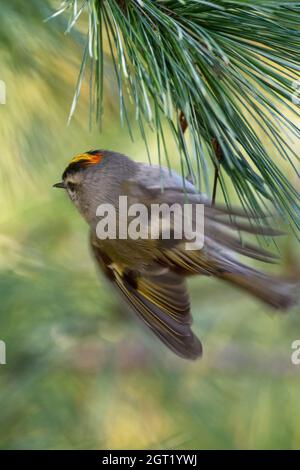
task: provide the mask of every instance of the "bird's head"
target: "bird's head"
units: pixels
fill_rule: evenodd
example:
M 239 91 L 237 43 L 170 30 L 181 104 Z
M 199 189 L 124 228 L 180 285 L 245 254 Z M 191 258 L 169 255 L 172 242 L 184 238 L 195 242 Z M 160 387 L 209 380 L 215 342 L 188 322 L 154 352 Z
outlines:
M 114 198 L 118 198 L 121 185 L 124 179 L 128 178 L 134 174 L 134 164 L 127 156 L 108 150 L 91 150 L 74 157 L 70 162 L 63 173 L 61 182 L 54 184 L 54 187 L 64 189 L 68 194 L 71 200 L 80 212 L 89 223 L 94 220 L 97 208 L 102 202 L 113 202 Z
M 99 150 L 91 150 L 75 156 L 70 162 L 64 171 L 62 177 L 62 181 L 53 185 L 53 187 L 64 189 L 66 190 L 71 200 L 76 204 L 81 193 L 86 179 L 92 170 L 96 170 L 103 157 L 103 153 Z

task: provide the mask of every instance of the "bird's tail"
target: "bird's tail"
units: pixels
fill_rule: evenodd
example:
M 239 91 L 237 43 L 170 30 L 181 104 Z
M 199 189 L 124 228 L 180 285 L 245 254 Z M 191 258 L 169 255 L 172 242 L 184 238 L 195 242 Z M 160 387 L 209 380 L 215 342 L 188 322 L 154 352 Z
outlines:
M 287 310 L 299 301 L 300 288 L 299 275 L 289 278 L 266 273 L 248 266 L 240 262 L 228 253 L 214 253 L 214 256 L 210 258 L 205 258 L 200 251 L 187 251 L 180 249 L 173 249 L 166 252 L 167 258 L 172 264 L 172 269 L 184 276 L 188 276 L 200 274 L 204 275 L 213 276 L 226 281 L 244 290 L 276 309 L 283 310 Z
M 226 261 L 223 263 L 221 262 L 218 266 L 216 274 L 219 278 L 223 279 L 234 285 L 239 287 L 276 309 L 283 310 L 287 310 L 297 303 L 297 282 L 285 278 L 262 272 L 253 268 L 244 265 L 240 263 L 235 262 L 231 264 Z

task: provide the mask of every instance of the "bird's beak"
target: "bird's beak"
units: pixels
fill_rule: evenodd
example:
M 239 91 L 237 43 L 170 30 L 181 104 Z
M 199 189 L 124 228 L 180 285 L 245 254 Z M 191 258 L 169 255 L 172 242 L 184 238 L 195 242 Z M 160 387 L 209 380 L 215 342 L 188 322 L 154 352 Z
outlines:
M 64 182 L 60 182 L 55 184 L 52 186 L 58 188 L 66 189 L 65 183 Z

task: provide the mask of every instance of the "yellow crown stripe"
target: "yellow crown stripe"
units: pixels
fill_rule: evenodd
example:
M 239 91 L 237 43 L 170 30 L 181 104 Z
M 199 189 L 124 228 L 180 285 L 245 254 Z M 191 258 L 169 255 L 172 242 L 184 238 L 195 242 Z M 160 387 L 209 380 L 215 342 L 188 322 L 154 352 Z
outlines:
M 83 153 L 76 156 L 71 160 L 70 164 L 77 163 L 83 161 L 84 161 L 87 163 L 97 163 L 100 161 L 101 157 L 101 155 L 100 154 L 96 155 L 92 155 L 87 153 Z
M 88 159 L 92 156 L 84 153 L 82 154 L 76 155 L 71 161 L 70 163 L 76 163 L 83 160 L 90 160 Z

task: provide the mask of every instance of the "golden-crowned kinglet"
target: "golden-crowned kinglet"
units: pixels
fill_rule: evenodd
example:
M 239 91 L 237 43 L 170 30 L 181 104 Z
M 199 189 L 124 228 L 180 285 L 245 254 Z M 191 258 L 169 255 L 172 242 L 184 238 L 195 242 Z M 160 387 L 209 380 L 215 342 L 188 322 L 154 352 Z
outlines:
M 274 262 L 274 256 L 262 248 L 240 239 L 239 232 L 276 236 L 277 231 L 257 223 L 255 218 L 250 221 L 247 215 L 238 209 L 230 210 L 220 206 L 212 207 L 205 196 L 198 193 L 193 184 L 174 173 L 158 166 L 134 162 L 126 156 L 106 150 L 92 150 L 76 156 L 64 171 L 61 182 L 53 186 L 65 189 L 71 199 L 89 225 L 92 250 L 98 265 L 109 281 L 121 294 L 136 313 L 163 342 L 178 355 L 187 359 L 194 359 L 202 355 L 202 345 L 191 329 L 190 303 L 186 283 L 186 277 L 197 274 L 211 276 L 227 281 L 243 289 L 276 309 L 285 310 L 294 304 L 296 300 L 293 293 L 294 283 L 286 279 L 261 272 L 240 262 L 236 257 L 236 253 L 266 262 Z M 159 227 L 159 236 L 137 237 L 129 237 L 124 231 L 124 219 L 126 228 L 133 220 L 128 214 L 124 214 L 120 205 L 120 196 L 126 197 L 127 207 L 137 204 L 142 204 L 148 209 L 154 205 L 164 204 L 168 207 L 175 204 L 183 210 L 187 202 L 193 206 L 202 204 L 204 208 L 204 236 L 202 249 L 187 249 L 185 234 L 176 239 L 174 223 L 182 221 L 181 217 L 169 218 L 170 238 L 162 236 L 163 227 L 166 223 L 167 218 L 159 213 L 147 215 L 145 223 L 150 222 Z M 116 220 L 112 222 L 113 237 L 99 238 L 97 231 L 99 220 L 99 208 L 108 206 L 114 209 Z M 122 222 L 122 234 L 117 230 Z

